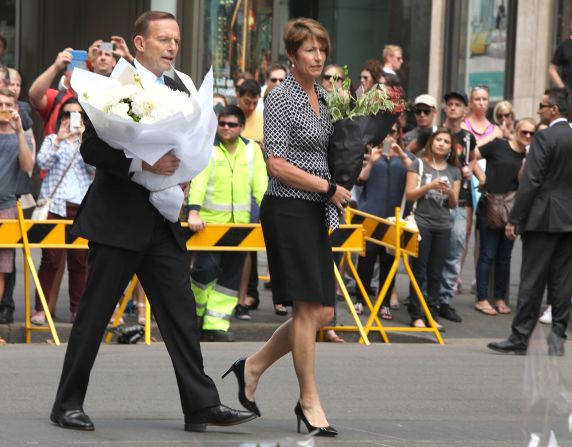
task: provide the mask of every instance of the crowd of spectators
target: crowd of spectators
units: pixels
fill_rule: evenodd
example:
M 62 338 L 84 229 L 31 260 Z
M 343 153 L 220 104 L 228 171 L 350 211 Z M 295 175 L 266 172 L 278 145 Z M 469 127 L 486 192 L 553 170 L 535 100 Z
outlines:
M 475 241 L 474 309 L 488 316 L 511 313 L 509 279 L 513 241 L 507 238 L 503 230 L 488 228 L 484 195 L 517 191 L 530 141 L 541 128 L 534 118 L 517 117 L 511 102 L 504 100 L 491 107 L 488 88 L 477 84 L 468 92 L 457 90 L 447 92 L 441 101 L 427 93 L 409 99 L 410 111 L 402 114 L 389 133 L 385 146 L 369 147 L 353 196 L 353 207 L 383 218 L 393 216 L 396 205 L 415 212 L 421 235 L 420 256 L 413 261 L 413 271 L 439 329 L 443 329 L 440 318 L 459 323 L 463 320 L 453 307 L 454 295 L 462 291 L 461 274 L 473 232 Z M 30 176 L 35 165 L 43 178 L 38 198 L 51 199 L 49 219 L 73 219 L 96 172 L 79 156 L 84 114 L 70 83 L 72 55 L 70 47 L 57 54 L 52 64 L 32 82 L 28 93 L 29 103 L 19 100 L 22 79 L 16 69 L 0 67 L 0 218 L 16 218 L 16 198 L 30 194 Z M 269 65 L 261 81 L 246 71 L 235 76 L 236 96 L 228 98 L 215 92 L 214 104 L 218 119 L 217 136 L 208 168 L 191 183 L 188 202 L 188 223 L 193 231 L 201 231 L 207 222 L 236 223 L 258 222 L 258 206 L 267 184 L 262 155 L 265 99 L 289 77 L 289 67 L 278 62 Z M 233 340 L 231 319 L 249 320 L 260 304 L 257 254 L 197 253 L 190 271 L 205 340 Z M 82 250 L 42 250 L 39 278 L 53 317 L 66 261 L 69 273 L 70 318 L 72 322 L 85 286 L 88 253 Z M 366 60 L 361 67 L 358 80 L 350 89 L 357 97 L 378 86 L 398 87 L 407 100 L 398 76 L 405 58 L 399 45 L 385 45 L 381 60 Z M 364 256 L 358 259 L 358 272 L 368 294 L 376 298 L 393 262 L 392 254 L 368 242 Z M 113 50 L 99 48 L 105 43 L 98 39 L 87 49 L 87 68 L 101 75 L 109 75 L 120 57 L 133 61 L 128 45 L 121 36 L 112 36 Z M 15 271 L 14 250 L 0 249 L 0 324 L 13 323 Z M 340 65 L 332 64 L 324 68 L 321 85 L 327 93 L 340 88 L 347 73 Z M 426 327 L 428 323 L 413 289 L 405 301 L 413 327 Z M 381 318 L 389 320 L 400 307 L 394 282 L 382 299 Z M 565 84 L 558 76 L 557 67 L 568 53 L 569 41 L 556 53 L 549 75 L 558 84 Z M 45 312 L 37 295 L 31 322 L 36 325 L 46 325 Z M 34 111 L 41 120 L 44 135 L 37 145 L 32 131 Z M 144 323 L 144 293 L 139 285 L 136 302 L 139 323 Z M 357 292 L 355 310 L 360 315 L 364 309 L 364 300 Z M 326 341 L 344 342 L 334 331 L 327 331 Z M 287 316 L 288 309 L 276 304 L 275 314 Z M 540 321 L 550 322 L 549 309 Z M 488 285 L 494 268 L 492 288 Z M 571 78 L 565 69 L 563 80 Z M 74 114 L 81 118 L 72 124 Z

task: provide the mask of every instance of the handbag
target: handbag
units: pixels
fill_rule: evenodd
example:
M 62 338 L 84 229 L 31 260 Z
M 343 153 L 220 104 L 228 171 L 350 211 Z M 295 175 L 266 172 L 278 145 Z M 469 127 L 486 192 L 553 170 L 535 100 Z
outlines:
M 504 229 L 508 222 L 508 218 L 514 204 L 517 191 L 511 191 L 509 192 L 500 194 L 496 193 L 487 193 L 485 200 L 486 200 L 486 214 L 485 214 L 487 226 L 491 229 Z
M 407 217 L 403 218 L 403 213 L 405 208 L 406 202 L 406 191 L 404 190 L 401 203 L 400 212 L 400 221 L 403 227 L 407 229 L 412 231 L 417 232 L 419 241 L 421 240 L 421 236 L 419 230 L 414 214 L 417 206 L 417 199 L 413 204 L 412 209 L 410 213 Z M 420 188 L 424 170 L 423 163 L 421 159 L 419 159 L 419 178 L 417 187 Z M 386 252 L 391 255 L 395 255 L 395 250 L 386 247 Z M 395 216 L 391 216 L 386 219 L 395 223 Z
M 39 198 L 36 202 L 36 206 L 31 216 L 31 220 L 47 220 L 49 211 L 49 207 L 56 192 L 74 162 L 78 152 L 75 151 L 70 162 L 64 171 L 61 177 L 53 190 L 48 198 Z

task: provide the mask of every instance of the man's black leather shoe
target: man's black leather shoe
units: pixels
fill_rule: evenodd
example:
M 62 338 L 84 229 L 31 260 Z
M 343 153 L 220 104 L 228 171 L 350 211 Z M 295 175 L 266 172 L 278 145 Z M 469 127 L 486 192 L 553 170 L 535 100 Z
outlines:
M 220 405 L 200 410 L 196 412 L 185 415 L 185 423 L 184 427 L 185 431 L 194 432 L 200 432 L 205 431 L 208 425 L 219 426 L 231 426 L 236 425 L 250 421 L 258 417 L 253 412 L 249 411 L 236 410 L 222 404 Z
M 216 330 L 204 330 L 204 328 L 201 332 L 200 341 L 209 342 L 234 342 L 236 339 L 234 333 L 228 331 Z
M 10 324 L 14 322 L 13 315 L 14 311 L 12 308 L 6 307 L 2 307 L 0 310 L 0 324 Z
M 491 342 L 486 346 L 490 349 L 499 352 L 508 354 L 509 353 L 513 353 L 517 355 L 526 355 L 527 349 L 527 345 L 523 343 L 515 343 L 508 339 L 503 341 L 495 342 Z
M 94 425 L 90 418 L 81 410 L 77 410 L 61 411 L 53 409 L 50 416 L 50 421 L 55 424 L 63 428 L 90 431 L 94 431 Z

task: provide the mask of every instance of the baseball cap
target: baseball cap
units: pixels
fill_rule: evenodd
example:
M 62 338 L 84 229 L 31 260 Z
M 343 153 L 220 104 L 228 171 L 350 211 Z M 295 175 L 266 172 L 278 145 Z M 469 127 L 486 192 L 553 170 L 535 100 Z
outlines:
M 431 95 L 427 94 L 424 94 L 420 95 L 415 98 L 414 105 L 423 104 L 431 107 L 436 108 L 436 99 Z
M 457 90 L 447 92 L 444 96 L 445 103 L 446 102 L 450 100 L 448 99 L 455 98 L 460 99 L 466 107 L 467 105 L 468 107 L 468 98 L 465 92 Z

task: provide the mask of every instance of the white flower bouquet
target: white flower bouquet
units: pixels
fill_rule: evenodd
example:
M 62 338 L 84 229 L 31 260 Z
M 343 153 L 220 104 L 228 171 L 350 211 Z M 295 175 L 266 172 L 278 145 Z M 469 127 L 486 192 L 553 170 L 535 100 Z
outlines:
M 131 179 L 151 191 L 150 201 L 166 219 L 176 223 L 184 197 L 179 184 L 188 182 L 207 166 L 216 130 L 216 116 L 213 110 L 213 76 L 211 68 L 198 91 L 190 77 L 181 72 L 174 70 L 179 79 L 191 95 L 173 90 L 164 85 L 143 85 L 134 66 L 120 59 L 110 76 L 106 77 L 80 69 L 73 70 L 72 87 L 78 94 L 79 100 L 100 138 L 112 147 L 122 151 L 130 158 L 138 158 L 152 165 L 164 155 L 170 152 L 181 160 L 178 170 L 171 176 L 158 175 L 147 171 L 136 172 Z

